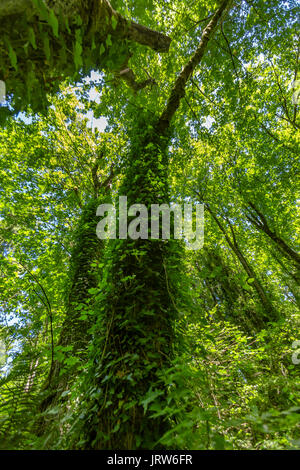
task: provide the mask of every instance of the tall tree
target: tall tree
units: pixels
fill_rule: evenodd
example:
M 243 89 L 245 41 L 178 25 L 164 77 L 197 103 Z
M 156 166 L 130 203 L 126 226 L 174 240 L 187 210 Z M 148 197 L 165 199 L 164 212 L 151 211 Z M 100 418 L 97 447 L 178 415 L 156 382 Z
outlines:
M 150 0 L 136 2 L 112 0 L 114 11 L 107 1 L 91 2 L 95 19 L 82 2 L 34 2 L 26 21 L 21 9 L 6 17 L 5 34 L 0 51 L 3 67 L 10 76 L 2 76 L 9 90 L 8 107 L 1 106 L 0 113 L 16 112 L 30 103 L 34 111 L 48 108 L 45 92 L 54 92 L 63 78 L 70 77 L 77 86 L 50 99 L 48 118 L 30 115 L 33 124 L 21 125 L 18 118 L 9 119 L 0 133 L 3 157 L 0 168 L 4 188 L 0 222 L 3 299 L 0 305 L 1 338 L 15 346 L 1 380 L 0 422 L 4 422 L 5 445 L 20 448 L 134 449 L 145 448 L 271 448 L 295 446 L 297 418 L 297 367 L 291 366 L 293 341 L 297 340 L 296 193 L 293 181 L 297 172 L 297 109 L 287 80 L 297 76 L 293 2 L 240 1 L 225 19 L 232 2 L 194 2 Z M 190 252 L 175 240 L 141 239 L 138 232 L 145 223 L 145 204 L 148 216 L 151 203 L 206 203 L 205 246 L 200 252 Z M 138 204 L 128 218 L 134 239 L 129 239 L 121 219 L 117 228 L 124 236 L 107 244 L 96 240 L 95 207 L 110 197 L 127 196 L 127 206 Z M 121 32 L 118 11 L 129 29 L 134 23 L 127 16 L 150 26 L 146 35 L 166 45 L 173 36 L 169 54 L 162 56 L 151 45 L 118 37 Z M 28 428 L 42 387 L 44 393 L 41 438 L 32 435 Z M 102 133 L 88 131 L 82 114 L 94 110 L 94 118 L 106 116 L 107 129 Z M 94 32 L 97 14 L 102 9 L 101 18 L 111 17 L 111 27 Z M 74 107 L 70 104 L 73 91 L 83 98 Z M 40 81 L 34 71 L 35 65 L 44 73 Z M 116 178 L 111 167 L 112 160 L 118 167 Z M 103 72 L 84 76 L 94 68 Z
M 157 402 L 162 410 L 167 404 L 167 391 L 162 376 L 171 364 L 172 351 L 174 347 L 174 327 L 178 312 L 176 306 L 176 274 L 170 266 L 180 264 L 175 241 L 138 240 L 119 240 L 112 246 L 109 267 L 100 305 L 99 317 L 94 335 L 103 337 L 95 340 L 92 369 L 89 373 L 89 377 L 97 377 L 85 394 L 93 396 L 86 415 L 84 429 L 86 447 L 99 449 L 108 448 L 134 449 L 154 447 L 169 426 L 163 414 L 153 417 L 153 411 L 148 408 L 148 403 Z M 219 21 L 224 18 L 233 2 L 225 0 L 215 12 L 203 32 L 197 49 L 176 80 L 165 108 L 159 118 L 154 118 L 146 114 L 143 120 L 139 117 L 130 134 L 130 149 L 126 164 L 125 175 L 119 194 L 128 196 L 128 204 L 144 204 L 150 212 L 151 204 L 169 203 L 168 178 L 167 134 L 173 117 L 184 94 L 186 84 L 200 62 Z M 114 396 L 118 396 L 119 402 L 114 401 Z

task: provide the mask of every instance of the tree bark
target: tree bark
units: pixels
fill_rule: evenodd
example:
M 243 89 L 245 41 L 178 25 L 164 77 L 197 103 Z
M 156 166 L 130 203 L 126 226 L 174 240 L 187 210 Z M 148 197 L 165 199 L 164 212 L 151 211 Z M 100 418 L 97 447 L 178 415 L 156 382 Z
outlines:
M 90 26 L 93 31 L 103 34 L 103 26 L 106 34 L 111 34 L 120 39 L 126 39 L 149 47 L 158 52 L 168 52 L 171 42 L 171 38 L 161 33 L 126 19 L 112 8 L 108 0 L 94 0 L 87 2 L 80 0 L 66 0 L 65 2 L 52 0 L 46 0 L 45 3 L 49 9 L 53 9 L 54 13 L 58 16 L 61 10 L 72 21 L 76 15 L 81 16 L 85 24 Z M 0 3 L 0 17 L 3 22 L 6 18 L 7 22 L 10 16 L 26 14 L 33 22 L 33 17 L 38 18 L 39 12 L 35 7 L 32 0 L 2 0 Z M 116 21 L 116 26 L 113 28 L 112 21 Z
M 226 240 L 228 244 L 232 250 L 236 255 L 248 276 L 253 280 L 253 286 L 257 293 L 262 305 L 264 309 L 264 313 L 265 321 L 275 321 L 277 318 L 274 309 L 254 271 L 246 259 L 241 251 L 237 242 L 233 228 L 230 222 L 228 221 L 230 228 L 232 234 L 233 240 L 231 240 L 226 230 L 208 204 L 206 204 L 207 209 L 224 235 Z
M 250 215 L 247 215 L 247 219 L 258 229 L 266 234 L 278 247 L 284 256 L 288 259 L 294 263 L 298 270 L 300 269 L 300 257 L 298 253 L 294 250 L 280 237 L 278 235 L 275 231 L 271 230 L 266 218 L 251 201 L 249 203 L 250 208 L 257 214 L 250 213 Z
M 252 335 L 263 328 L 265 324 L 261 317 L 258 316 L 256 310 L 248 304 L 249 297 L 253 292 L 246 292 L 236 278 L 236 272 L 226 264 L 225 260 L 213 249 L 201 256 L 203 265 L 208 271 L 213 271 L 215 267 L 222 267 L 221 271 L 215 274 L 210 279 L 209 275 L 204 281 L 213 299 L 213 303 L 210 308 L 220 305 L 225 305 L 225 312 L 216 310 L 216 315 L 223 319 L 229 320 L 234 324 L 243 329 L 247 335 Z M 202 268 L 196 261 L 197 270 L 201 275 Z
M 112 243 L 107 262 L 110 267 L 103 289 L 103 296 L 94 333 L 93 368 L 88 372 L 89 380 L 85 395 L 91 397 L 84 419 L 84 449 L 152 449 L 163 444 L 156 444 L 170 427 L 168 416 L 162 411 L 168 408 L 168 392 L 162 377 L 166 377 L 171 363 L 174 346 L 174 327 L 180 302 L 176 287 L 176 279 L 180 279 L 180 255 L 180 249 L 176 240 L 142 240 L 122 239 Z M 202 35 L 200 51 L 193 56 L 180 82 L 176 81 L 171 98 L 176 95 L 176 105 L 168 106 L 160 119 L 141 115 L 137 118 L 136 128 L 131 130 L 131 147 L 127 158 L 125 175 L 119 194 L 128 196 L 128 206 L 135 203 L 145 204 L 149 212 L 151 204 L 169 203 L 167 148 L 170 136 L 165 136 L 172 118 L 180 103 L 182 92 L 192 72 L 199 63 L 218 22 L 232 2 L 228 0 L 223 3 Z M 142 405 L 150 394 L 157 396 L 148 408 Z M 154 404 L 161 412 L 158 416 L 153 417 Z
M 172 119 L 180 104 L 182 98 L 184 97 L 186 85 L 196 68 L 200 63 L 210 40 L 213 36 L 219 22 L 224 20 L 232 5 L 233 1 L 231 0 L 225 0 L 217 10 L 208 24 L 203 31 L 199 45 L 197 49 L 187 64 L 186 64 L 176 80 L 168 100 L 165 108 L 162 113 L 158 122 L 157 129 L 162 133 L 168 128 Z

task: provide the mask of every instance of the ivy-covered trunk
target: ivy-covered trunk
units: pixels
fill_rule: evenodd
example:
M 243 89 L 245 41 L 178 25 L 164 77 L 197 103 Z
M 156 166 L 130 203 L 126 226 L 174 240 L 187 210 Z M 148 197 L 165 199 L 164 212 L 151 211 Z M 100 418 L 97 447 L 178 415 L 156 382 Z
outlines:
M 104 449 L 152 449 L 169 426 L 163 412 L 167 405 L 167 390 L 163 379 L 164 371 L 170 366 L 173 348 L 174 326 L 176 315 L 176 284 L 179 257 L 176 240 L 151 240 L 149 231 L 149 240 L 134 239 L 111 240 L 106 259 L 106 273 L 99 298 L 97 323 L 94 329 L 93 364 L 89 373 L 90 388 L 85 393 L 90 399 L 87 404 L 87 415 L 84 421 L 85 448 Z M 131 149 L 126 162 L 126 172 L 119 194 L 128 198 L 128 208 L 133 204 L 144 204 L 148 209 L 149 215 L 151 204 L 169 203 L 167 148 L 168 140 L 159 137 L 149 123 L 149 115 L 144 120 L 140 119 L 132 134 Z
M 100 202 L 98 198 L 93 198 L 84 208 L 76 229 L 70 263 L 68 294 L 66 308 L 66 315 L 61 330 L 58 343 L 54 348 L 50 370 L 43 392 L 43 398 L 38 409 L 43 413 L 60 402 L 62 393 L 69 388 L 77 374 L 79 364 L 86 360 L 90 325 L 89 316 L 85 312 L 85 308 L 89 306 L 92 296 L 88 291 L 99 284 L 99 273 L 95 264 L 99 261 L 103 248 L 103 242 L 97 239 L 95 232 L 96 216 L 96 211 Z M 38 435 L 43 434 L 47 427 L 47 419 L 38 419 Z
M 99 297 L 98 316 L 94 331 L 92 364 L 87 381 L 85 412 L 84 425 L 79 447 L 99 449 L 153 449 L 160 445 L 159 441 L 169 426 L 167 415 L 168 404 L 167 397 L 166 371 L 171 363 L 177 312 L 176 283 L 180 275 L 178 242 L 171 240 L 120 239 L 111 243 L 107 259 L 106 272 Z M 140 203 L 146 206 L 149 212 L 151 204 L 169 204 L 167 152 L 171 122 L 185 94 L 185 86 L 202 59 L 208 44 L 220 20 L 224 19 L 232 4 L 232 0 L 224 0 L 204 29 L 197 49 L 178 76 L 162 114 L 156 120 L 150 112 L 138 117 L 131 131 L 131 145 L 124 172 L 124 180 L 119 192 L 119 196 L 127 196 L 127 206 Z

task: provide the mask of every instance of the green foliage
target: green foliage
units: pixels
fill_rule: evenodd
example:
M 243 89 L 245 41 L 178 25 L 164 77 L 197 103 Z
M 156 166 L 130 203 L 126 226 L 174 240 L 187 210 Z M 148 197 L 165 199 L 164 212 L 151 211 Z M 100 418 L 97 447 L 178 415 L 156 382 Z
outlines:
M 200 33 L 219 2 L 197 2 L 151 0 L 111 2 L 120 13 L 173 37 L 170 53 L 164 57 L 141 46 L 131 46 L 115 37 L 119 25 L 112 19 L 112 30 L 105 35 L 88 34 L 84 20 L 77 15 L 69 22 L 37 0 L 40 21 L 16 16 L 0 27 L 0 75 L 8 89 L 9 107 L 0 105 L 0 155 L 1 200 L 0 205 L 1 288 L 0 325 L 0 441 L 3 449 L 299 449 L 299 365 L 293 361 L 293 343 L 299 340 L 299 309 L 298 200 L 297 187 L 299 132 L 299 105 L 293 103 L 291 81 L 297 77 L 298 47 L 296 43 L 294 2 L 255 0 L 236 4 L 210 43 L 200 67 L 191 77 L 172 125 L 164 137 L 158 134 L 156 124 L 177 76 L 198 45 Z M 117 200 L 119 194 L 128 196 L 128 204 L 205 203 L 205 246 L 194 253 L 176 240 L 112 240 L 100 246 L 96 236 L 96 205 Z M 133 53 L 129 65 L 144 78 L 154 77 L 157 84 L 134 94 L 113 76 Z M 107 117 L 106 132 L 91 131 L 87 120 L 93 111 L 95 118 Z M 16 114 L 30 103 L 30 109 L 23 122 Z M 110 71 L 95 78 L 85 76 L 90 70 Z M 77 85 L 58 87 L 65 78 Z M 48 109 L 47 118 L 35 113 Z M 90 94 L 100 92 L 95 101 Z
M 49 107 L 48 94 L 58 92 L 60 83 L 64 80 L 75 82 L 90 73 L 92 69 L 101 69 L 117 70 L 129 55 L 129 50 L 126 41 L 112 40 L 111 36 L 104 29 L 89 34 L 86 26 L 79 15 L 76 21 L 69 24 L 68 17 L 58 18 L 53 9 L 49 9 L 43 0 L 33 0 L 39 16 L 13 15 L 1 22 L 0 31 L 0 77 L 6 84 L 8 102 L 14 107 L 15 112 L 27 110 L 29 105 L 34 112 L 45 113 Z
M 164 403 L 168 396 L 159 375 L 169 366 L 173 355 L 174 331 L 174 323 L 178 314 L 178 298 L 176 284 L 179 280 L 180 266 L 179 251 L 172 240 L 168 242 L 136 240 L 122 240 L 110 241 L 105 260 L 105 269 L 102 282 L 99 287 L 95 317 L 95 325 L 92 329 L 91 363 L 84 386 L 84 395 L 89 398 L 84 406 L 84 423 L 80 441 L 84 447 L 89 446 L 93 448 L 113 448 L 124 445 L 129 448 L 153 448 L 162 431 L 168 426 L 167 420 L 153 415 L 150 403 Z M 130 150 L 124 164 L 126 170 L 118 194 L 127 194 L 129 206 L 133 202 L 142 202 L 148 207 L 155 201 L 164 202 L 168 200 L 168 188 L 166 176 L 166 164 L 158 165 L 166 160 L 166 139 L 161 143 L 154 133 L 148 115 L 140 117 L 132 129 Z M 95 413 L 97 407 L 102 401 L 101 412 Z M 117 397 L 118 407 L 114 404 Z

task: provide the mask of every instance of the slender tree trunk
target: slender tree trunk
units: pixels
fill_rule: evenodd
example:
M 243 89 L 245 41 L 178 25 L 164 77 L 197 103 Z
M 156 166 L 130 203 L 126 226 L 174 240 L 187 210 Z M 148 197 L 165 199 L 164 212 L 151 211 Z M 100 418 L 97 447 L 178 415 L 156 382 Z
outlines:
M 277 253 L 273 251 L 272 255 L 281 267 L 285 279 L 288 287 L 293 296 L 298 307 L 300 308 L 300 295 L 299 280 L 299 276 L 295 275 L 286 265 L 281 258 Z
M 175 82 L 174 86 L 169 97 L 167 104 L 158 122 L 157 128 L 159 133 L 163 133 L 170 125 L 172 119 L 179 107 L 181 101 L 185 94 L 185 88 L 187 83 L 192 76 L 196 68 L 200 63 L 203 57 L 209 42 L 213 36 L 219 22 L 224 20 L 226 16 L 233 4 L 233 0 L 224 0 L 213 16 L 208 24 L 203 31 L 199 45 L 195 52 L 187 63 L 183 68 Z
M 293 262 L 297 270 L 297 282 L 299 283 L 300 255 L 284 241 L 275 231 L 271 230 L 266 218 L 256 207 L 253 203 L 249 202 L 249 205 L 256 215 L 252 213 L 246 217 L 257 229 L 263 232 L 274 242 L 281 252 L 288 260 Z
M 256 291 L 259 298 L 264 309 L 264 317 L 265 321 L 273 321 L 277 319 L 277 316 L 271 303 L 267 296 L 263 287 L 257 277 L 254 271 L 250 265 L 241 251 L 236 239 L 235 235 L 234 230 L 230 222 L 228 221 L 230 228 L 232 236 L 232 241 L 230 238 L 226 230 L 210 207 L 211 206 L 207 205 L 207 209 L 224 235 L 226 240 L 228 244 L 232 250 L 236 255 L 248 276 L 254 280 L 252 284 Z
M 240 327 L 248 334 L 252 334 L 266 326 L 264 322 L 257 314 L 256 310 L 247 304 L 251 293 L 245 291 L 239 282 L 237 282 L 235 274 L 226 264 L 220 255 L 213 251 L 209 251 L 203 258 L 204 267 L 212 271 L 217 267 L 223 268 L 219 273 L 215 274 L 210 278 L 205 279 L 205 283 L 208 287 L 210 292 L 213 297 L 214 301 L 213 307 L 218 304 L 225 305 L 225 319 L 231 321 Z M 202 269 L 196 261 L 196 268 L 200 274 Z M 224 319 L 224 312 L 220 313 L 221 318 Z

